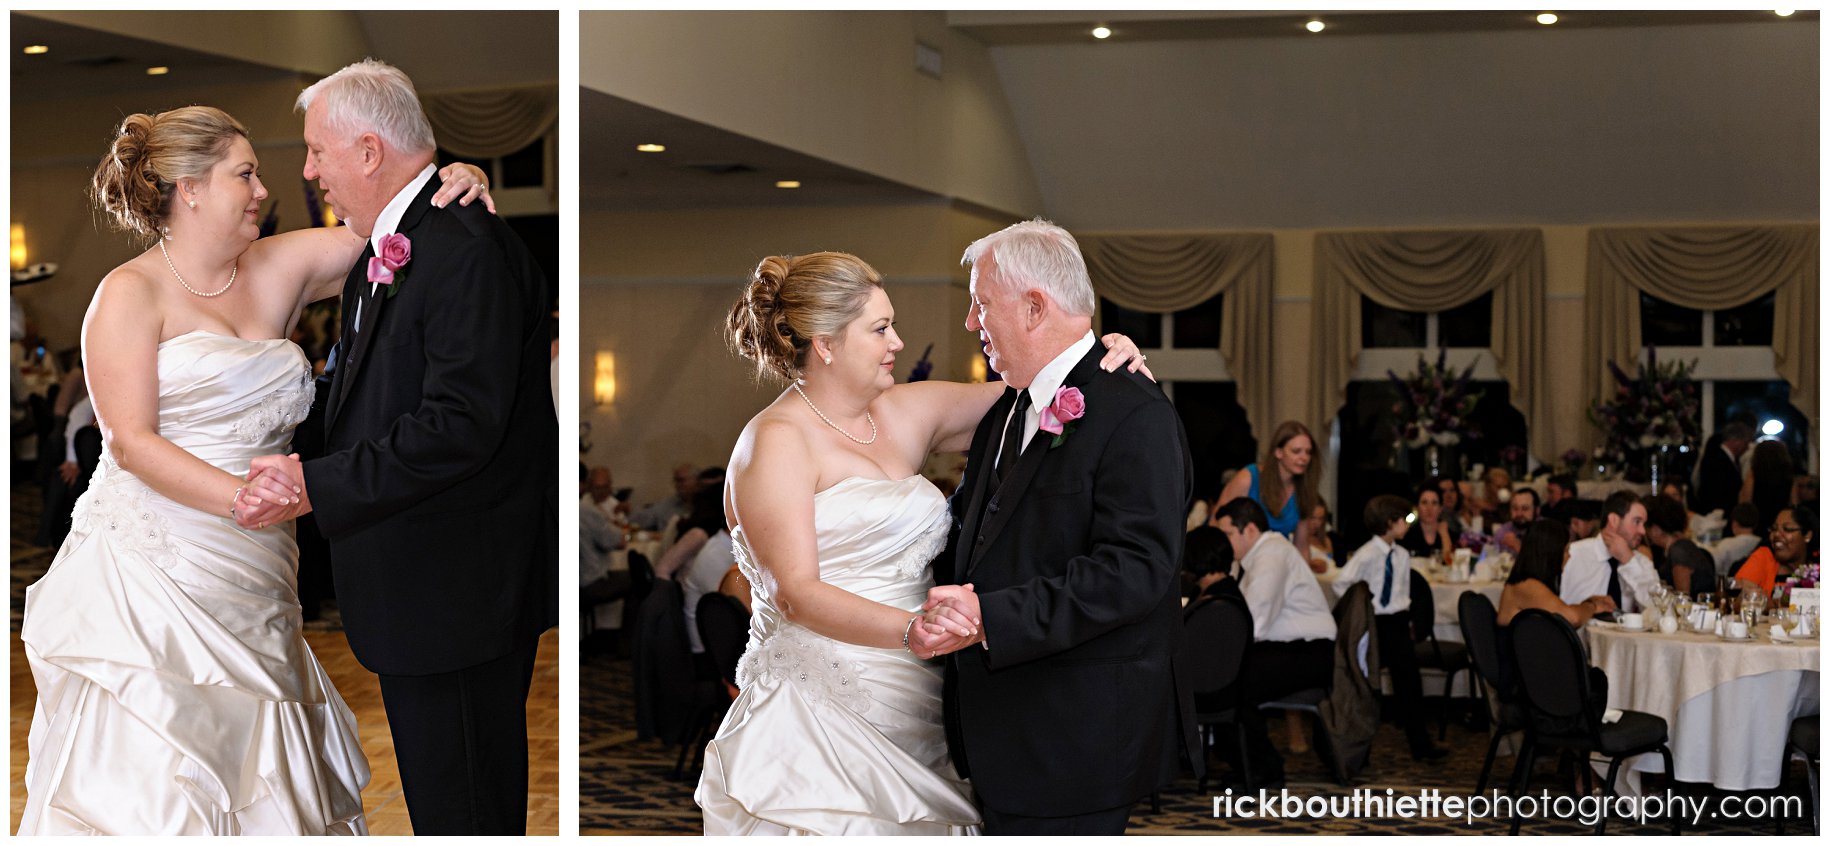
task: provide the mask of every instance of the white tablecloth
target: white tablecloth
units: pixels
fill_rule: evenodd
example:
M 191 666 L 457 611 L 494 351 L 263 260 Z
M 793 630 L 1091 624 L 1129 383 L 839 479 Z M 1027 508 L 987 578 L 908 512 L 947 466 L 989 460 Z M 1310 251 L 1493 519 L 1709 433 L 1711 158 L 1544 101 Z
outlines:
M 1577 496 L 1583 499 L 1604 500 L 1613 493 L 1624 490 L 1633 492 L 1643 497 L 1651 494 L 1650 484 L 1629 482 L 1622 478 L 1617 477 L 1613 479 L 1577 479 Z M 1548 476 L 1525 480 L 1515 480 L 1513 488 L 1525 487 L 1534 490 L 1542 501 L 1545 496 Z
M 1464 641 L 1459 623 L 1459 598 L 1465 591 L 1474 590 L 1484 595 L 1497 607 L 1504 582 L 1490 581 L 1452 582 L 1427 579 L 1430 585 L 1434 607 L 1434 633 L 1439 641 L 1460 643 Z M 1439 671 L 1424 669 L 1424 694 L 1429 695 L 1441 695 L 1445 675 Z M 1331 603 L 1338 599 L 1333 584 L 1340 571 L 1337 567 L 1315 577 Z M 1457 675 L 1448 696 L 1465 697 L 1473 694 L 1469 685 L 1471 673 L 1464 672 Z M 1387 682 L 1384 686 L 1389 693 L 1390 687 Z
M 1603 622 L 1583 627 L 1592 662 L 1609 676 L 1609 707 L 1645 712 L 1664 718 L 1670 728 L 1670 746 L 1678 779 L 1733 790 L 1771 789 L 1780 783 L 1787 731 L 1793 718 L 1819 712 L 1819 640 L 1800 640 L 1788 645 L 1770 642 L 1763 631 L 1753 642 L 1728 642 L 1706 634 L 1625 633 Z M 1663 771 L 1662 759 L 1653 753 L 1630 759 L 1624 766 L 1623 792 L 1638 792 L 1637 773 Z

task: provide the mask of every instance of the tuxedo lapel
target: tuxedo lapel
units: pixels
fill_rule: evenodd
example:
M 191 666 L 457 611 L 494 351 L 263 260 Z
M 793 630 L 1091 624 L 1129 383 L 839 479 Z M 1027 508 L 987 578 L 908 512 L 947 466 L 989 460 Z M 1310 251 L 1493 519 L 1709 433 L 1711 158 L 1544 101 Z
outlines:
M 352 345 L 344 344 L 347 361 L 339 360 L 333 395 L 335 401 L 329 422 L 334 422 L 334 411 L 347 397 L 369 357 L 369 352 L 382 330 L 382 316 L 390 299 L 385 288 L 375 290 L 373 296 L 369 295 L 371 284 L 367 278 L 367 264 L 374 255 L 372 241 L 352 270 L 345 289 L 345 314 L 354 313 L 349 294 L 353 289 L 359 297 L 367 297 L 361 308 L 362 329 Z M 411 232 L 419 226 L 431 206 L 430 201 L 442 184 L 435 174 L 422 188 L 403 215 L 395 231 L 412 239 Z M 406 284 L 413 274 L 410 261 L 405 269 L 396 279 L 394 284 Z M 346 333 L 353 328 L 353 319 L 346 328 Z
M 327 434 L 340 409 L 345 391 L 350 383 L 349 370 L 345 365 L 351 353 L 352 345 L 349 341 L 354 331 L 356 308 L 355 304 L 364 293 L 362 286 L 366 284 L 366 267 L 369 259 L 374 255 L 372 245 L 365 245 L 363 252 L 347 276 L 340 303 L 341 311 L 341 328 L 339 336 L 337 369 L 333 377 L 325 412 L 325 421 Z
M 1003 430 L 1002 423 L 1008 416 L 1015 399 L 1014 392 L 1006 391 L 987 413 L 975 438 L 974 447 L 968 458 L 974 481 L 966 502 L 966 510 L 962 520 L 962 530 L 956 547 L 954 573 L 958 574 L 962 583 L 980 546 L 976 541 L 982 520 L 986 497 L 990 495 L 992 466 L 996 459 L 992 445 L 998 442 L 997 434 Z
M 976 565 L 982 552 L 990 547 L 1009 524 L 1023 496 L 1036 477 L 1051 451 L 1054 435 L 1038 429 L 1026 445 L 1015 468 L 983 505 L 982 526 L 975 531 L 962 536 L 962 546 L 972 550 L 962 572 L 969 576 L 972 567 Z M 1093 349 L 1071 370 L 1062 387 L 1082 387 L 1091 380 L 1106 349 L 1096 343 Z M 981 479 L 981 485 L 988 489 L 991 485 L 982 479 L 992 474 L 986 473 Z M 1006 410 L 1010 403 L 1000 403 Z

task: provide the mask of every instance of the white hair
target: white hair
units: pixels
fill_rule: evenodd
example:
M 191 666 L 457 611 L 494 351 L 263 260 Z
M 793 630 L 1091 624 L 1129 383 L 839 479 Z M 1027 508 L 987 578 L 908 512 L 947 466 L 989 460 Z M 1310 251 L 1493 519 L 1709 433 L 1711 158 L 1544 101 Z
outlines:
M 1021 291 L 1020 285 L 1032 285 L 1043 290 L 1067 313 L 1090 317 L 1095 311 L 1095 297 L 1084 259 L 1073 236 L 1065 229 L 1040 218 L 1014 224 L 970 244 L 962 257 L 962 264 L 975 264 L 989 251 L 994 257 L 1000 276 L 1008 292 Z
M 437 148 L 434 135 L 421 107 L 411 80 L 399 69 L 375 59 L 365 59 L 345 67 L 305 89 L 295 101 L 295 112 L 304 113 L 322 96 L 325 108 L 323 115 L 326 128 L 340 135 L 350 137 L 373 131 L 389 146 L 410 153 L 432 152 Z

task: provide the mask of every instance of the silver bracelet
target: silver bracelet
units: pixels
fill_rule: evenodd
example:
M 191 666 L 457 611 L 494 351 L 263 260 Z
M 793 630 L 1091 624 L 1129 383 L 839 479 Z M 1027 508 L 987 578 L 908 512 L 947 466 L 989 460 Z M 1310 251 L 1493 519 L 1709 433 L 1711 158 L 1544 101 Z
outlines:
M 910 639 L 913 627 L 917 621 L 922 618 L 918 615 L 911 617 L 902 635 L 902 648 L 912 654 L 914 654 L 910 644 Z
M 233 519 L 238 519 L 236 508 L 240 503 L 241 498 L 246 486 L 239 486 L 232 497 L 229 509 L 229 516 Z

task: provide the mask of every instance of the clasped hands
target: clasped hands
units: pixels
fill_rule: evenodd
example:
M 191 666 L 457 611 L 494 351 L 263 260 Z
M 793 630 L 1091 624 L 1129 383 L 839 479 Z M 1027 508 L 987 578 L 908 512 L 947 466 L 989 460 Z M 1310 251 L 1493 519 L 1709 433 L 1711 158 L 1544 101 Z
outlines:
M 261 456 L 252 459 L 245 484 L 236 497 L 233 512 L 237 524 L 244 528 L 257 530 L 294 519 L 312 510 L 310 499 L 304 488 L 302 466 L 298 454 Z
M 978 598 L 971 584 L 957 586 L 943 585 L 932 588 L 923 609 L 922 619 L 911 628 L 909 640 L 909 649 L 920 658 L 929 659 L 953 652 L 984 640 Z

